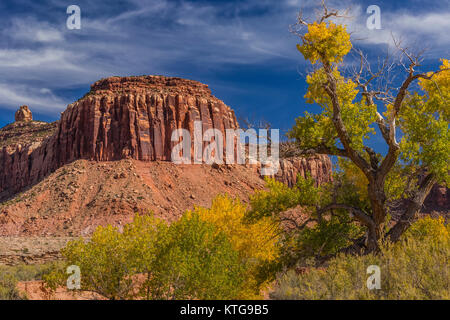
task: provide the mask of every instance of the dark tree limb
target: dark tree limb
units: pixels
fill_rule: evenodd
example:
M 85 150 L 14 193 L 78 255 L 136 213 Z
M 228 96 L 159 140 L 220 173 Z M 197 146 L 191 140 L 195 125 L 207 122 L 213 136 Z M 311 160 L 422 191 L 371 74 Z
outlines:
M 392 229 L 388 232 L 387 237 L 393 242 L 398 241 L 400 237 L 414 221 L 416 213 L 420 210 L 422 206 L 425 199 L 431 190 L 434 185 L 437 181 L 434 174 L 428 174 L 423 180 L 420 185 L 414 196 L 410 201 L 410 202 L 407 206 L 406 210 L 402 215 L 399 220 Z
M 375 223 L 374 221 L 370 216 L 360 209 L 349 205 L 343 204 L 334 203 L 334 204 L 327 205 L 326 207 L 320 209 L 317 213 L 324 213 L 330 211 L 334 209 L 344 209 L 348 211 L 359 221 L 370 229 L 375 227 Z
M 349 158 L 361 169 L 370 181 L 372 180 L 372 176 L 371 167 L 367 161 L 354 149 L 351 146 L 351 141 L 348 133 L 343 122 L 341 115 L 341 108 L 337 94 L 337 85 L 336 80 L 333 74 L 331 65 L 324 62 L 324 69 L 327 76 L 328 82 L 324 87 L 331 100 L 333 109 L 333 118 L 332 120 L 338 134 L 339 138 L 347 153 Z

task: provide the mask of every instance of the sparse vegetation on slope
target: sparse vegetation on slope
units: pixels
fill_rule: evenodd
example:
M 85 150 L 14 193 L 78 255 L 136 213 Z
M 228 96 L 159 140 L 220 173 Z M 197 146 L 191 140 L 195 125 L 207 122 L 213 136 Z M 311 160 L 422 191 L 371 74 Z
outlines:
M 38 121 L 33 121 L 29 122 L 16 122 L 8 125 L 0 129 L 0 150 L 4 147 L 10 147 L 11 151 L 13 151 L 18 143 L 24 146 L 30 145 L 34 143 L 38 143 L 42 141 L 46 138 L 52 136 L 56 131 L 58 123 L 57 122 L 49 123 Z
M 50 273 L 55 269 L 56 265 L 55 263 L 46 263 L 48 264 L 28 265 L 23 264 L 14 266 L 4 266 L 0 265 L 0 300 L 16 300 L 27 299 L 26 295 L 18 291 L 17 285 L 19 281 L 41 280 L 43 276 Z
M 387 299 L 395 300 L 402 299 L 450 299 L 450 267 L 448 263 L 450 256 L 450 225 L 445 226 L 442 218 L 438 219 L 424 218 L 416 222 L 399 243 L 381 245 L 381 252 L 362 256 L 349 255 L 341 254 L 330 260 L 325 268 L 315 268 L 314 265 L 305 267 L 303 272 L 299 273 L 293 270 L 280 274 L 274 290 L 271 294 L 271 298 L 276 299 Z M 380 266 L 381 289 L 368 289 L 366 284 L 368 277 L 367 268 L 372 265 Z

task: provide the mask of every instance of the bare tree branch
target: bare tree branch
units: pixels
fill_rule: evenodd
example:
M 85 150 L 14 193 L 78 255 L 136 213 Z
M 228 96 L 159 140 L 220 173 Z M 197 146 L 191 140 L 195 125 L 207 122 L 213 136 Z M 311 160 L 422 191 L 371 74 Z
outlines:
M 371 216 L 370 216 L 360 209 L 349 205 L 343 204 L 335 203 L 327 206 L 319 210 L 317 213 L 324 213 L 333 209 L 344 209 L 350 212 L 356 219 L 369 228 L 375 228 L 375 223 Z

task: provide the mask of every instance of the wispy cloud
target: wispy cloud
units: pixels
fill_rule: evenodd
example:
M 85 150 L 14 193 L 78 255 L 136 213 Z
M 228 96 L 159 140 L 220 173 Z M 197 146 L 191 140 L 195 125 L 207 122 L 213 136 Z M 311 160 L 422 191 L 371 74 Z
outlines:
M 64 37 L 62 32 L 56 28 L 52 26 L 47 22 L 39 22 L 36 18 L 32 17 L 26 17 L 28 18 L 21 19 L 13 18 L 10 23 L 10 26 L 2 30 L 3 36 L 6 36 L 17 41 L 36 42 L 47 43 L 63 41 Z
M 31 105 L 37 110 L 43 110 L 51 113 L 60 111 L 68 102 L 59 97 L 55 96 L 50 89 L 46 88 L 31 87 L 24 85 L 13 85 L 4 83 L 0 83 L 0 100 L 6 107 L 10 107 L 10 109 L 16 108 L 20 105 Z
M 65 24 L 67 2 L 60 0 L 48 0 L 37 3 L 28 0 L 34 10 L 26 13 L 19 11 L 15 14 L 0 12 L 2 29 L 0 43 L 0 106 L 11 108 L 27 103 L 42 112 L 51 113 L 64 108 L 65 97 L 52 95 L 45 89 L 55 92 L 66 87 L 86 86 L 99 78 L 114 75 L 147 74 L 188 75 L 192 78 L 206 74 L 212 77 L 217 70 L 238 68 L 242 66 L 253 66 L 262 70 L 269 68 L 275 70 L 302 64 L 301 55 L 295 50 L 296 38 L 288 32 L 288 26 L 295 22 L 297 12 L 302 6 L 306 15 L 314 17 L 315 0 L 255 0 L 224 2 L 153 0 L 125 0 L 106 6 L 102 3 L 83 0 L 77 1 L 82 10 L 82 30 L 67 30 Z M 329 3 L 341 8 L 352 6 L 353 19 L 346 21 L 361 45 L 375 45 L 389 43 L 391 39 L 391 32 L 409 42 L 420 41 L 420 45 L 429 45 L 437 57 L 447 53 L 450 41 L 450 11 L 416 13 L 412 11 L 395 12 L 382 8 L 382 30 L 368 30 L 364 24 L 368 16 L 360 3 L 335 1 Z
M 418 51 L 427 47 L 435 56 L 449 54 L 450 34 L 450 10 L 438 12 L 431 12 L 403 11 L 399 12 L 393 11 L 388 11 L 381 4 L 381 29 L 369 30 L 366 26 L 366 21 L 369 16 L 366 12 L 366 8 L 359 5 L 352 5 L 349 15 L 351 18 L 344 20 L 357 43 L 364 44 L 380 44 L 394 46 L 394 38 L 402 41 L 404 45 Z

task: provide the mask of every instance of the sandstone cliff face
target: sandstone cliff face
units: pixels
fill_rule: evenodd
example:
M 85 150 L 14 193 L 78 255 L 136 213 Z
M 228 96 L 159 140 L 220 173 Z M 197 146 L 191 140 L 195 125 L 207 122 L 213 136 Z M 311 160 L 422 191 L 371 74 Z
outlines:
M 332 164 L 330 158 L 325 155 L 316 155 L 308 158 L 295 157 L 284 159 L 280 159 L 280 168 L 278 172 L 275 176 L 275 179 L 286 184 L 291 188 L 296 183 L 298 174 L 305 178 L 307 172 L 311 172 L 311 177 L 313 177 L 318 185 L 331 181 L 332 177 Z
M 201 121 L 203 125 L 203 131 L 212 128 L 221 130 L 238 128 L 234 112 L 221 101 L 213 96 L 207 85 L 202 84 L 195 81 L 157 76 L 141 77 L 111 78 L 99 81 L 93 85 L 89 94 L 79 101 L 69 106 L 62 116 L 59 133 L 57 138 L 58 148 L 61 157 L 58 162 L 65 163 L 79 158 L 94 160 L 105 161 L 129 158 L 146 161 L 159 160 L 171 160 L 171 151 L 176 142 L 171 142 L 171 136 L 174 129 L 184 128 L 193 133 L 194 121 Z
M 41 144 L 39 142 L 26 145 L 17 144 L 13 152 L 10 152 L 10 147 L 4 147 L 0 152 L 0 166 L 2 169 L 0 173 L 0 201 L 14 194 L 22 189 L 39 181 L 49 173 L 58 168 L 55 145 L 55 136 L 51 136 L 50 138 L 46 138 Z
M 238 127 L 234 112 L 221 101 L 213 96 L 207 85 L 194 81 L 177 78 L 170 78 L 159 76 L 143 76 L 141 77 L 114 77 L 98 81 L 91 86 L 91 90 L 85 97 L 70 105 L 62 115 L 56 133 L 39 144 L 17 145 L 13 151 L 5 147 L 0 152 L 0 199 L 7 197 L 21 189 L 37 182 L 49 173 L 61 166 L 78 159 L 106 161 L 128 158 L 145 161 L 160 160 L 170 160 L 172 147 L 178 142 L 171 142 L 171 135 L 174 129 L 183 128 L 193 132 L 194 121 L 202 121 L 203 130 L 214 128 L 221 130 Z

